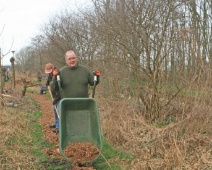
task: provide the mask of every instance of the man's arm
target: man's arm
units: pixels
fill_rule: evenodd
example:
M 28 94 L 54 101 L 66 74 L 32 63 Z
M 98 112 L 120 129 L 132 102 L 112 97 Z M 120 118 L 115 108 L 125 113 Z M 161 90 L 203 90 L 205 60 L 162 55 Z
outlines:
M 59 88 L 57 80 L 55 76 L 54 75 L 50 84 L 51 91 L 54 92 L 58 92 L 59 90 Z
M 52 81 L 52 75 L 50 74 L 48 74 L 46 78 L 46 86 L 49 86 L 51 81 Z

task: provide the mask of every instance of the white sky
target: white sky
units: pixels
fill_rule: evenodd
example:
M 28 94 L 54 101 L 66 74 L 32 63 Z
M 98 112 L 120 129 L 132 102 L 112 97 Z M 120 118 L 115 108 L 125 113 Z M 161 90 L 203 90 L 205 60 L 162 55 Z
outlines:
M 79 2 L 84 3 L 85 5 L 86 0 L 71 0 L 0 0 L 0 46 L 2 54 L 6 54 L 10 48 L 13 42 L 13 46 L 11 50 L 19 51 L 23 47 L 29 43 L 31 38 L 39 32 L 42 25 L 48 21 L 50 17 L 57 13 L 61 12 L 65 5 L 67 8 L 67 1 L 71 8 L 79 8 Z M 12 53 L 7 54 L 9 55 L 3 57 L 3 62 L 2 60 L 3 65 L 10 65 L 10 58 L 12 57 Z M 1 33 L 3 29 L 3 33 Z M 14 38 L 14 43 L 13 40 Z

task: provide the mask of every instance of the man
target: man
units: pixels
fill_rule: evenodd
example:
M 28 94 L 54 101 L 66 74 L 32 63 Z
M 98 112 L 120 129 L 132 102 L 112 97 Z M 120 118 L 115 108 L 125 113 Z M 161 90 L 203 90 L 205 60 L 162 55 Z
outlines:
M 58 133 L 59 131 L 59 120 L 57 107 L 56 107 L 59 102 L 60 98 L 60 96 L 59 92 L 56 91 L 52 92 L 49 88 L 49 91 L 51 94 L 53 101 L 52 109 L 54 114 L 54 118 L 55 118 L 54 124 L 49 126 L 50 128 L 54 128 L 56 129 L 52 131 L 55 133 Z M 52 81 L 53 75 L 53 71 L 56 69 L 53 64 L 49 63 L 45 65 L 45 73 L 48 74 L 46 82 L 46 86 L 49 86 L 51 81 Z
M 85 98 L 89 97 L 88 90 L 88 85 L 93 86 L 94 84 L 94 77 L 93 72 L 92 72 L 86 67 L 78 63 L 78 58 L 74 52 L 75 51 L 67 51 L 65 54 L 65 60 L 67 65 L 60 70 L 59 72 L 57 71 L 53 72 L 54 77 L 51 83 L 51 87 L 52 91 L 57 91 L 61 90 L 59 89 L 56 76 L 59 74 L 60 76 L 61 86 L 62 90 L 61 92 L 62 98 Z M 97 84 L 99 83 L 99 79 L 100 73 L 99 71 L 94 72 L 97 76 Z

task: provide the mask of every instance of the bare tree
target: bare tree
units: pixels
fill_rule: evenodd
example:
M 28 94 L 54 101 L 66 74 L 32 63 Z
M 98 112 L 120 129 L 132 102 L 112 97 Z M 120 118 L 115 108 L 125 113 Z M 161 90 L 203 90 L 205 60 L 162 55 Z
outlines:
M 211 84 L 211 34 L 212 30 L 211 19 L 211 2 L 206 0 L 196 1 L 181 1 L 173 0 L 169 1 L 147 0 L 119 0 L 93 0 L 93 8 L 77 13 L 68 12 L 68 10 L 56 16 L 43 26 L 42 33 L 34 37 L 30 46 L 25 49 L 25 53 L 26 59 L 22 60 L 20 59 L 20 63 L 27 63 L 29 60 L 34 62 L 34 66 L 42 68 L 46 62 L 53 62 L 56 66 L 60 67 L 64 65 L 64 52 L 70 49 L 75 50 L 81 61 L 91 67 L 101 67 L 104 77 L 104 91 L 102 91 L 103 96 L 115 98 L 122 96 L 126 96 L 138 102 L 138 109 L 145 114 L 150 122 L 160 119 L 166 116 L 168 107 L 176 98 L 183 88 L 187 87 L 191 87 L 191 83 L 195 83 L 198 87 L 205 86 L 204 81 Z

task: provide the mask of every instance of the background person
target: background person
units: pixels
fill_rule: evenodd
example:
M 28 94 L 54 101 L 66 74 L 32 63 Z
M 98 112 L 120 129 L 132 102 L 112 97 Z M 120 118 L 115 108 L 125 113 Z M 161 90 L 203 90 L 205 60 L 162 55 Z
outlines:
M 52 131 L 55 133 L 58 133 L 59 131 L 59 119 L 58 115 L 57 104 L 59 103 L 60 99 L 60 93 L 56 91 L 52 91 L 49 89 L 50 92 L 52 96 L 53 100 L 52 111 L 53 109 L 54 117 L 55 119 L 54 124 L 53 124 L 48 127 L 52 128 L 56 128 Z M 47 75 L 46 86 L 49 86 L 52 80 L 53 76 L 53 71 L 56 69 L 52 63 L 49 63 L 45 65 L 45 72 Z

